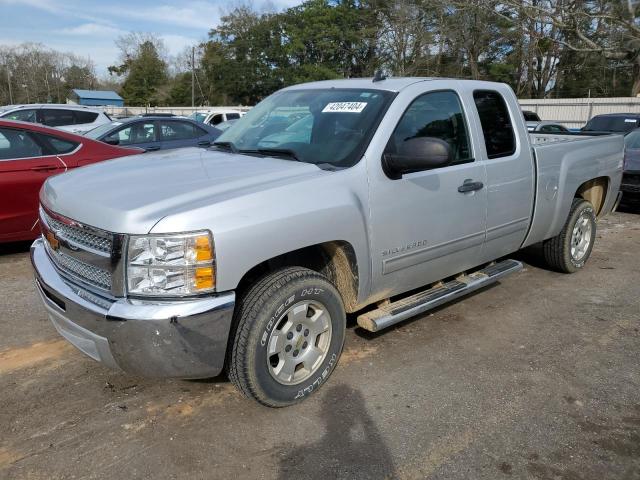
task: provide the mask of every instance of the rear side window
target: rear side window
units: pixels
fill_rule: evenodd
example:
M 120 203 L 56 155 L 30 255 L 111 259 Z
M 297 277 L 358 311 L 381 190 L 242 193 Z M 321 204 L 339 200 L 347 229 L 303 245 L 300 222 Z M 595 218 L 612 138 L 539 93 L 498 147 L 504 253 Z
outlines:
M 23 109 L 25 110 L 20 110 L 8 113 L 1 117 L 8 120 L 13 120 L 24 121 L 33 123 L 37 123 L 36 114 L 36 109 Z
M 505 102 L 503 98 L 498 92 L 492 91 L 474 91 L 474 100 L 479 116 L 483 133 L 487 154 L 489 159 L 493 159 L 512 155 L 515 151 L 516 147 L 515 136 L 509 113 Z
M 93 123 L 96 119 L 98 117 L 98 113 L 94 112 L 86 111 L 74 111 L 73 113 L 75 117 L 75 124 L 82 124 Z
M 42 109 L 42 124 L 53 127 L 62 126 L 73 125 L 75 122 L 73 111 L 64 109 Z
M 50 135 L 40 134 L 35 134 L 39 137 L 39 142 L 46 146 L 48 151 L 49 151 L 53 154 L 61 155 L 62 154 L 67 154 L 75 150 L 79 144 L 79 143 L 56 137 Z
M 204 132 L 190 123 L 173 121 L 167 122 L 163 121 L 160 122 L 162 139 L 166 141 L 181 140 L 191 139 L 200 136 Z
M 108 136 L 105 140 L 118 140 L 114 144 L 123 145 L 132 145 L 155 142 L 156 138 L 155 126 L 154 122 L 136 122 L 132 125 L 129 125 Z
M 238 119 L 240 118 L 240 114 L 238 113 L 227 113 L 226 116 L 227 120 Z
M 25 131 L 6 128 L 0 128 L 0 160 L 4 160 L 26 158 L 43 156 L 42 147 Z

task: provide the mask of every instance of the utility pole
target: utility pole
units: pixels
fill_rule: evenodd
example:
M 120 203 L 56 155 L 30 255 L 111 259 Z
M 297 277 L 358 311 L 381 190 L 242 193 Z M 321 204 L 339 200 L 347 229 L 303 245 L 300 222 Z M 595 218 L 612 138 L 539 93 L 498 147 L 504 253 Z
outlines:
M 12 89 L 11 84 L 11 80 L 9 67 L 7 64 L 7 80 L 8 84 L 9 100 L 9 104 L 13 104 Z
M 192 64 L 192 70 L 191 87 L 192 107 L 195 107 L 195 47 L 192 47 L 192 58 L 191 56 Z

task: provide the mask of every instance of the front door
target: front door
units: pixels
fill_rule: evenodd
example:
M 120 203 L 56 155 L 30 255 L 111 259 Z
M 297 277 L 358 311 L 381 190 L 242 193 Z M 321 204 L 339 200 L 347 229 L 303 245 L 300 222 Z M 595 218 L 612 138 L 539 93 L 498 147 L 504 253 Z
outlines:
M 6 241 L 17 240 L 35 237 L 39 230 L 36 223 L 38 216 L 38 193 L 45 180 L 52 175 L 64 172 L 66 167 L 57 157 L 49 152 L 27 131 L 11 128 L 0 128 L 0 241 Z
M 474 146 L 470 132 L 469 121 L 459 95 L 446 82 L 419 82 L 402 91 L 390 109 L 387 118 L 397 112 L 399 120 L 385 146 L 383 154 L 397 152 L 402 142 L 419 136 L 439 138 L 446 141 L 452 149 L 452 162 L 448 166 L 406 174 L 398 179 L 388 178 L 382 169 L 370 168 L 371 251 L 375 290 L 372 296 L 384 298 L 407 291 L 478 265 L 485 234 L 487 199 L 485 166 L 474 159 Z M 474 183 L 474 188 L 465 192 L 464 184 Z M 443 84 L 443 90 L 424 92 L 438 87 Z M 381 162 L 380 158 L 372 159 L 370 164 Z

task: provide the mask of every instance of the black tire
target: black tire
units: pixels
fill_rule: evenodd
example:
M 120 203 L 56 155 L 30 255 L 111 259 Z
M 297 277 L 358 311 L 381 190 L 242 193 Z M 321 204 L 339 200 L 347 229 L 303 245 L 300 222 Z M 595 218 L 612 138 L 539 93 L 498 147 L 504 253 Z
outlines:
M 594 207 L 590 202 L 580 198 L 574 198 L 567 220 L 559 235 L 545 241 L 543 245 L 543 250 L 546 263 L 555 270 L 565 273 L 573 273 L 583 268 L 591 253 L 595 241 L 596 233 L 596 219 Z M 588 216 L 591 227 L 591 234 L 590 243 L 586 252 L 579 260 L 574 259 L 571 254 L 571 249 L 572 235 L 576 222 L 583 214 Z
M 329 377 L 337 363 L 343 348 L 346 325 L 346 316 L 341 296 L 333 285 L 322 275 L 309 269 L 298 267 L 288 267 L 269 274 L 257 281 L 237 302 L 226 367 L 229 378 L 244 395 L 270 407 L 284 407 L 301 401 L 317 390 Z M 276 380 L 269 370 L 268 364 L 267 339 L 283 311 L 302 300 L 316 301 L 324 305 L 331 318 L 331 335 L 325 358 L 309 378 L 296 385 L 285 385 Z

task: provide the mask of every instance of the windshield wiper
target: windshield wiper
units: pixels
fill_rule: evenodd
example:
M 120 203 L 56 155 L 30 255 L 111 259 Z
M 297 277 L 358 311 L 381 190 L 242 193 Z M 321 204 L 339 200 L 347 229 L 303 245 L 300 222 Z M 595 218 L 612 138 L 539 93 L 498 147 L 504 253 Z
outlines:
M 267 156 L 282 157 L 288 158 L 297 161 L 301 162 L 300 158 L 299 158 L 294 150 L 290 149 L 282 148 L 283 149 L 277 148 L 259 148 L 255 150 L 256 152 Z
M 215 141 L 214 140 L 213 145 L 223 149 L 227 149 L 229 151 L 233 153 L 238 153 L 238 149 L 237 148 L 233 143 L 234 142 L 226 141 Z

